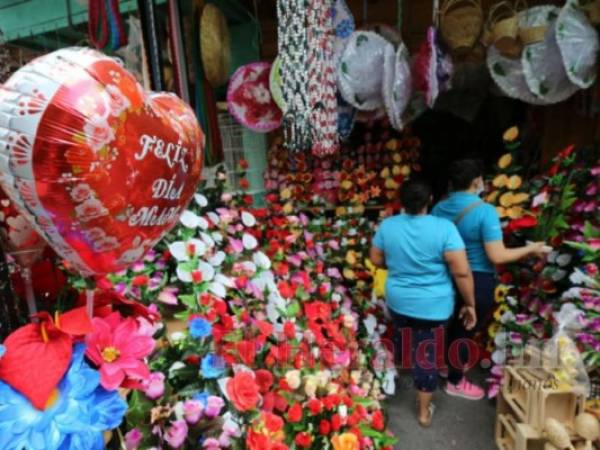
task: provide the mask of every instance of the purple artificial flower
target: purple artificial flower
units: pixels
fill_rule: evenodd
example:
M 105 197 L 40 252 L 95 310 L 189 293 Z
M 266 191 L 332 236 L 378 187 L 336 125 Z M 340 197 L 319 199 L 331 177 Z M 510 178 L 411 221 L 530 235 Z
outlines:
M 150 399 L 155 400 L 159 398 L 164 394 L 165 388 L 164 379 L 165 381 L 165 375 L 160 372 L 154 372 L 150 374 L 149 379 L 144 380 L 142 384 L 145 395 Z
M 184 443 L 187 437 L 188 433 L 188 426 L 185 420 L 177 420 L 171 423 L 173 424 L 168 428 L 164 437 L 165 441 L 173 448 L 177 448 L 181 447 Z
M 216 417 L 220 414 L 222 409 L 225 404 L 223 398 L 216 396 L 209 396 L 207 402 L 205 410 L 205 414 L 208 418 L 212 418 Z
M 124 439 L 125 437 L 125 446 L 126 450 L 136 450 L 138 447 L 143 437 L 142 433 L 138 428 L 133 428 L 125 434 Z
M 164 287 L 160 292 L 157 297 L 157 301 L 169 305 L 177 305 L 178 303 L 177 292 L 178 294 L 178 289 L 174 287 Z
M 184 417 L 187 422 L 192 425 L 198 422 L 202 416 L 204 407 L 201 401 L 195 400 L 186 400 L 183 406 L 184 413 Z

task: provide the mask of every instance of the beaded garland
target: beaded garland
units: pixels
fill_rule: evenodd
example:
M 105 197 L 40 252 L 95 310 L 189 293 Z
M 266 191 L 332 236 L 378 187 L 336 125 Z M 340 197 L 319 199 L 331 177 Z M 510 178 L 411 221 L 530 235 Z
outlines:
M 312 126 L 312 153 L 317 156 L 322 156 L 334 153 L 339 149 L 337 126 L 338 117 L 336 92 L 337 88 L 333 46 L 334 42 L 332 12 L 332 0 L 310 0 L 308 12 L 308 39 L 309 43 L 308 64 L 308 84 L 309 104 L 311 111 L 310 121 Z
M 308 39 L 307 26 L 308 0 L 277 0 L 278 31 L 278 52 L 281 59 L 282 89 L 283 99 L 287 107 L 283 117 L 283 129 L 284 145 L 288 150 L 299 151 L 309 150 L 311 143 L 310 110 L 308 100 L 308 73 L 307 69 L 308 61 Z

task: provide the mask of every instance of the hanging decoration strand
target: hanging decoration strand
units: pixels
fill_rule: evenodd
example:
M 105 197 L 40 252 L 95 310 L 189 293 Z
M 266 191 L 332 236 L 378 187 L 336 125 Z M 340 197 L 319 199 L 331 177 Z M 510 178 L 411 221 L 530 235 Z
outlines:
M 282 93 L 287 109 L 284 113 L 282 126 L 284 139 L 284 145 L 288 150 L 297 151 L 305 151 L 311 148 L 311 130 L 309 118 L 310 112 L 308 102 L 307 87 L 308 76 L 307 72 L 308 56 L 307 21 L 307 0 L 277 0 L 278 29 L 278 52 L 281 59 Z

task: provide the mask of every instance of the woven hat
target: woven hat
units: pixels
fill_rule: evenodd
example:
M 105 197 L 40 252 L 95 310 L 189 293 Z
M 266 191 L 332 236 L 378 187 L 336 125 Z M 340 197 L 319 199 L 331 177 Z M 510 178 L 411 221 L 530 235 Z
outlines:
M 396 52 L 391 54 L 387 53 L 384 62 L 383 91 L 384 105 L 392 127 L 400 131 L 404 128 L 404 124 L 402 121 L 402 116 L 411 99 L 411 92 L 412 88 L 411 73 L 408 51 L 404 44 L 400 43 Z
M 206 78 L 213 87 L 219 87 L 223 85 L 227 82 L 231 68 L 231 39 L 225 16 L 215 4 L 209 3 L 204 7 L 200 21 L 200 42 L 202 62 Z
M 600 46 L 598 33 L 579 4 L 579 0 L 568 0 L 561 10 L 555 26 L 556 38 L 559 47 L 566 72 L 571 82 L 583 89 L 590 87 L 596 79 L 596 62 Z
M 229 111 L 240 124 L 256 132 L 269 132 L 279 127 L 282 121 L 282 112 L 273 100 L 269 88 L 269 79 L 271 64 L 266 62 L 256 62 L 241 67 L 232 75 L 227 92 L 227 102 Z
M 552 6 L 538 6 L 523 11 L 519 13 L 521 28 L 535 30 L 545 30 L 540 41 L 531 43 L 525 46 L 521 58 L 523 70 L 528 87 L 532 94 L 545 103 L 549 104 L 563 101 L 572 95 L 578 90 L 578 86 L 572 83 L 567 75 L 563 63 L 560 50 L 556 41 L 555 26 L 554 26 L 560 12 L 559 8 Z
M 427 33 L 427 37 L 420 47 L 412 62 L 412 79 L 414 89 L 421 92 L 425 96 L 426 104 L 432 108 L 439 93 L 449 89 L 450 87 L 453 68 L 452 63 L 448 55 L 443 52 L 437 41 L 437 30 L 433 27 L 429 27 Z
M 269 87 L 273 100 L 282 111 L 282 112 L 286 112 L 287 106 L 283 97 L 282 89 L 281 70 L 281 60 L 278 56 L 274 61 L 271 68 L 270 72 L 269 81 Z
M 338 70 L 338 86 L 342 96 L 346 101 L 359 110 L 370 111 L 383 107 L 382 87 L 384 59 L 386 52 L 393 52 L 393 46 L 381 36 L 373 32 L 363 31 L 353 33 L 348 44 L 343 53 Z
M 333 25 L 333 29 L 335 36 L 333 45 L 334 61 L 334 66 L 338 67 L 342 54 L 348 43 L 352 34 L 355 30 L 355 22 L 351 12 L 345 0 L 335 0 L 331 10 Z

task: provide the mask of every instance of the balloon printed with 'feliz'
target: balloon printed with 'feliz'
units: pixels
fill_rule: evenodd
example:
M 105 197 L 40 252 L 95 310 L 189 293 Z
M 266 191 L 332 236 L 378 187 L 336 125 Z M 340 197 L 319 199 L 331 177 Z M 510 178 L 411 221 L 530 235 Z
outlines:
M 205 140 L 192 109 L 173 94 L 145 92 L 136 80 L 114 60 L 93 50 L 81 48 L 68 48 L 51 53 L 31 62 L 15 73 L 0 89 L 0 181 L 7 193 L 51 246 L 77 270 L 85 275 L 117 271 L 137 260 L 172 228 L 194 193 L 200 181 Z

